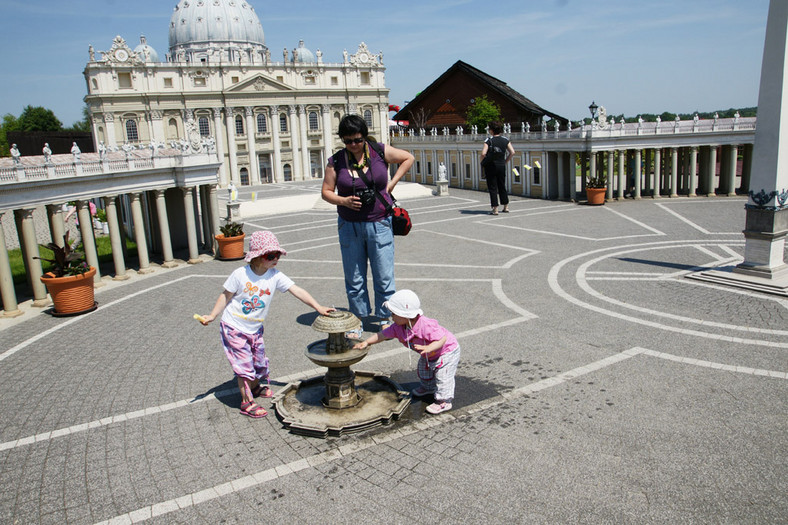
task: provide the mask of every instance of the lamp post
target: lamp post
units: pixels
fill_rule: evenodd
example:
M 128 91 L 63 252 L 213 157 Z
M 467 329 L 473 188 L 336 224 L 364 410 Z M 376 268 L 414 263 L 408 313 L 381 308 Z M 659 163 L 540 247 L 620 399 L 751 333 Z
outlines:
M 598 107 L 593 100 L 591 104 L 588 108 L 591 114 L 591 118 L 592 122 L 594 121 Z

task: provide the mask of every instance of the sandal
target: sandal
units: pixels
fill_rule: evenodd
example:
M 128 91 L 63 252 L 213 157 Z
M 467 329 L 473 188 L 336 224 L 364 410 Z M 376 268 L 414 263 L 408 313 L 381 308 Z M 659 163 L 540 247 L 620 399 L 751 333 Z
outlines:
M 272 389 L 268 386 L 258 384 L 256 387 L 251 390 L 253 396 L 256 397 L 270 398 L 273 397 L 273 393 Z
M 511 211 L 507 209 L 502 209 L 501 212 L 504 213 L 508 213 Z
M 345 337 L 348 339 L 356 340 L 360 340 L 362 335 L 363 335 L 363 329 L 361 328 L 355 328 L 357 329 L 350 330 L 345 333 Z
M 498 215 L 498 212 L 494 212 L 492 211 L 488 213 L 491 215 Z
M 267 415 L 267 411 L 258 405 L 253 401 L 248 402 L 243 402 L 240 406 L 240 413 L 249 417 L 254 418 L 261 418 Z

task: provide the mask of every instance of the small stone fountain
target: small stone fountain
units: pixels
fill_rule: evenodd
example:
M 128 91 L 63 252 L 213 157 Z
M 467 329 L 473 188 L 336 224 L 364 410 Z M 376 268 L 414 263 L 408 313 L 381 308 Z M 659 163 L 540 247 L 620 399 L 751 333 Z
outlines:
M 345 332 L 361 327 L 361 321 L 349 311 L 335 311 L 326 316 L 318 316 L 311 327 L 317 331 L 328 334 L 327 338 L 310 344 L 306 350 L 306 356 L 317 365 L 329 368 L 325 375 L 289 384 L 272 399 L 278 417 L 291 432 L 321 437 L 334 436 L 365 430 L 380 425 L 386 425 L 399 418 L 410 403 L 410 394 L 385 375 L 373 372 L 353 371 L 350 367 L 365 358 L 369 349 L 357 350 L 352 349 L 356 341 L 345 338 Z

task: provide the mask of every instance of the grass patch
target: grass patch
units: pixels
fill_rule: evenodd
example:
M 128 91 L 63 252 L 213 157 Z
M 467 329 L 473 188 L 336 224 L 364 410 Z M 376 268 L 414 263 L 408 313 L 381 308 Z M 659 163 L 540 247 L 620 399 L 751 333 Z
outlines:
M 21 249 L 17 248 L 18 249 L 8 250 L 8 253 L 12 274 L 14 284 L 21 284 L 26 282 L 27 278 L 23 259 Z M 99 262 L 100 264 L 112 261 L 112 254 L 110 236 L 101 236 L 95 238 Z M 39 245 L 39 256 L 46 259 L 52 259 L 53 255 L 52 251 L 42 245 Z M 132 253 L 136 253 L 136 244 L 133 240 L 126 238 L 126 247 L 128 252 Z M 52 264 L 46 261 L 41 261 L 43 273 L 47 272 L 51 269 Z M 84 252 L 81 241 L 74 246 L 76 251 Z

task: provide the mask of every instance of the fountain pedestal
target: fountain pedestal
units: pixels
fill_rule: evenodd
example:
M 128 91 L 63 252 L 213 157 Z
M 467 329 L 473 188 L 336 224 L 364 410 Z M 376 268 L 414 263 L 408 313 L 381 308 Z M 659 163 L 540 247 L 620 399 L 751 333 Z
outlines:
M 291 432 L 322 437 L 360 431 L 376 426 L 389 424 L 400 416 L 410 403 L 410 394 L 385 375 L 371 372 L 353 371 L 350 367 L 366 357 L 368 349 L 355 350 L 351 347 L 358 341 L 347 339 L 344 334 L 348 331 L 361 327 L 361 321 L 350 312 L 333 312 L 327 316 L 319 316 L 312 325 L 315 330 L 329 334 L 325 340 L 317 341 L 307 347 L 305 354 L 312 362 L 329 369 L 324 376 L 289 384 L 272 399 L 278 417 Z

